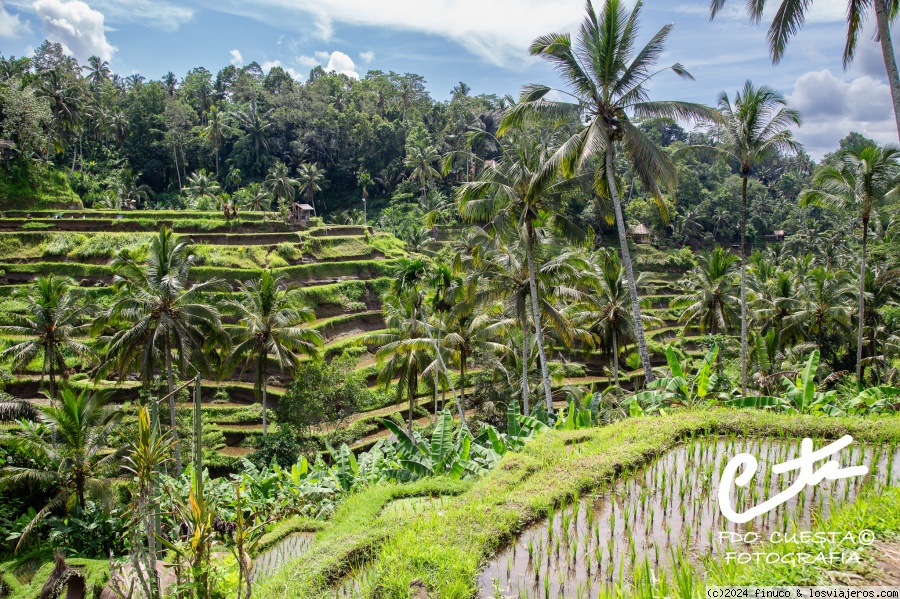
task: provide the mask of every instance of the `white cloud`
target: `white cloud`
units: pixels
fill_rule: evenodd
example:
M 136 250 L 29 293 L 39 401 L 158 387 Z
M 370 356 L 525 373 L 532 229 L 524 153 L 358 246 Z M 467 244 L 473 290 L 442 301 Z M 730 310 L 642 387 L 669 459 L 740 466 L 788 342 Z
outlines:
M 430 0 L 424 9 L 420 0 L 394 0 L 390 2 L 373 2 L 365 0 L 230 0 L 198 0 L 208 9 L 224 11 L 284 26 L 289 22 L 297 27 L 308 28 L 311 17 L 315 26 L 313 36 L 326 41 L 331 39 L 335 25 L 370 26 L 403 31 L 414 31 L 446 38 L 458 42 L 473 53 L 496 65 L 522 64 L 528 46 L 535 37 L 551 31 L 573 31 L 581 20 L 584 8 L 583 0 L 461 0 Z
M 0 38 L 13 38 L 17 37 L 21 34 L 30 32 L 30 28 L 27 21 L 22 21 L 18 15 L 11 14 L 6 10 L 2 1 L 0 1 Z
M 295 81 L 303 81 L 303 75 L 291 67 L 287 67 L 282 64 L 280 60 L 275 60 L 271 61 L 264 61 L 260 66 L 264 73 L 268 74 L 269 71 L 274 67 L 280 67 L 292 77 Z
M 331 57 L 331 53 L 324 51 L 315 51 L 315 57 L 319 63 L 327 63 Z
M 237 49 L 231 49 L 230 52 L 231 58 L 230 62 L 233 66 L 237 67 L 241 67 L 244 63 L 243 58 L 241 52 Z
M 351 58 L 345 53 L 338 51 L 333 51 L 330 56 L 327 64 L 324 69 L 329 72 L 334 72 L 339 74 L 343 74 L 355 79 L 359 79 L 359 75 L 356 71 L 356 66 Z
M 359 52 L 359 56 L 362 61 L 366 63 L 371 63 L 375 58 L 375 53 L 371 50 Z
M 93 55 L 99 56 L 102 60 L 109 61 L 117 49 L 106 41 L 103 13 L 92 9 L 82 0 L 37 0 L 32 4 L 36 14 L 41 19 L 49 39 L 61 43 L 70 54 L 83 61 Z
M 806 23 L 822 23 L 841 22 L 846 20 L 847 0 L 818 0 L 812 2 L 806 13 Z M 739 0 L 731 0 L 717 13 L 716 20 L 741 20 L 746 21 L 748 17 L 746 3 Z M 689 4 L 682 4 L 674 8 L 675 11 L 685 14 L 709 17 L 709 3 L 691 3 Z M 782 2 L 767 2 L 761 21 L 768 27 Z
M 320 60 L 314 57 L 309 56 L 305 55 L 301 55 L 295 58 L 297 63 L 301 65 L 309 68 L 313 68 L 320 65 Z
M 897 133 L 889 87 L 883 82 L 868 76 L 862 76 L 849 81 L 840 80 L 829 70 L 807 72 L 797 80 L 792 94 L 786 97 L 790 106 L 800 110 L 804 121 L 796 136 L 804 143 L 808 152 L 815 158 L 819 158 L 826 153 L 837 149 L 838 141 L 854 130 L 882 143 L 897 143 Z

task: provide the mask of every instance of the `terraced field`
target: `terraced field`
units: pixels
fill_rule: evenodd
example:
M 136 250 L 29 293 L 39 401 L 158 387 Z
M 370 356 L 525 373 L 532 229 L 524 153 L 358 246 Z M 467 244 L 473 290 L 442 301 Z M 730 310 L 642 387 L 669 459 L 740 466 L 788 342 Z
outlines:
M 13 293 L 41 274 L 52 273 L 71 277 L 87 300 L 102 309 L 112 301 L 113 258 L 121 253 L 141 262 L 151 239 L 163 223 L 192 241 L 199 262 L 192 270 L 192 280 L 222 279 L 226 285 L 223 297 L 233 292 L 239 282 L 258 277 L 263 268 L 272 268 L 300 289 L 300 300 L 315 311 L 316 319 L 312 326 L 325 338 L 324 354 L 327 360 L 349 350 L 373 387 L 378 372 L 373 355 L 377 348 L 360 344 L 365 335 L 384 329 L 380 298 L 390 285 L 390 276 L 397 259 L 406 255 L 403 243 L 390 235 L 352 226 L 325 226 L 316 218 L 308 229 L 296 229 L 253 212 L 227 221 L 217 213 L 143 211 L 116 213 L 96 211 L 27 213 L 8 211 L 0 216 L 0 316 L 25 309 Z M 236 459 L 249 453 L 261 429 L 261 409 L 256 403 L 249 373 L 223 381 L 203 381 L 202 403 L 206 421 L 223 434 L 225 444 L 219 451 L 222 468 L 232 467 Z M 656 272 L 643 292 L 648 306 L 647 313 L 660 319 L 661 326 L 649 332 L 654 365 L 664 364 L 663 345 L 677 338 L 681 330 L 668 309 L 681 271 Z M 379 419 L 390 417 L 403 420 L 409 407 L 405 404 L 378 405 L 368 412 L 358 413 L 340 425 L 340 438 L 356 448 L 366 448 L 387 434 Z M 563 402 L 562 385 L 606 387 L 611 371 L 600 353 L 557 352 L 554 359 L 575 365 L 574 374 L 557 383 L 556 401 Z M 34 402 L 42 402 L 40 364 L 37 360 L 6 384 L 7 393 Z M 141 385 L 134 378 L 104 381 L 100 385 L 114 389 L 114 402 L 136 401 Z M 73 385 L 88 385 L 89 367 L 73 356 L 67 361 Z M 416 412 L 419 424 L 426 425 L 435 406 L 424 383 Z M 275 378 L 269 388 L 269 405 L 276 406 L 288 382 Z M 690 354 L 698 354 L 697 337 L 690 332 L 676 342 Z M 639 369 L 619 373 L 623 386 L 630 388 L 642 377 Z M 0 337 L 0 351 L 21 340 L 14 337 Z M 190 405 L 181 404 L 179 410 L 187 419 Z M 237 326 L 226 319 L 226 328 Z

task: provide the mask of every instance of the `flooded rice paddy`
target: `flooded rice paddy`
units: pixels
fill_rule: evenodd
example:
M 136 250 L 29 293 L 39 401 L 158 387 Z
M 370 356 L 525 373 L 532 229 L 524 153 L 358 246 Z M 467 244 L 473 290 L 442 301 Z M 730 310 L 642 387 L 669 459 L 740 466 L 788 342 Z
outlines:
M 296 533 L 285 538 L 258 556 L 253 560 L 252 575 L 253 581 L 257 582 L 273 574 L 285 565 L 307 553 L 315 540 L 315 533 Z
M 622 473 L 616 482 L 602 485 L 592 496 L 575 499 L 550 511 L 547 518 L 527 529 L 509 546 L 492 559 L 478 578 L 479 597 L 534 599 L 596 597 L 601 591 L 624 587 L 641 571 L 665 572 L 686 559 L 698 566 L 703 557 L 721 557 L 725 552 L 737 550 L 722 532 L 758 533 L 763 539 L 773 532 L 807 531 L 841 504 L 853 501 L 862 489 L 900 483 L 900 449 L 895 445 L 867 445 L 856 442 L 832 456 L 842 467 L 868 465 L 869 475 L 824 482 L 805 489 L 773 510 L 742 525 L 725 520 L 718 508 L 718 483 L 727 462 L 737 454 L 746 452 L 758 457 L 757 473 L 746 487 L 735 486 L 729 494 L 736 513 L 742 513 L 779 493 L 796 480 L 796 471 L 773 475 L 772 466 L 800 456 L 800 441 L 748 440 L 735 437 L 712 436 L 696 439 L 661 456 L 639 470 Z M 831 441 L 814 440 L 814 450 L 821 449 Z

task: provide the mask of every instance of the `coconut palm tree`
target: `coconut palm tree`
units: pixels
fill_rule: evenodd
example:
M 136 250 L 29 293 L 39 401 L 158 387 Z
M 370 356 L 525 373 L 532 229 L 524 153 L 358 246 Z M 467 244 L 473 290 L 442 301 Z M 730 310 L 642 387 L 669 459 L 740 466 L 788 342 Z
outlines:
M 870 221 L 874 212 L 889 195 L 896 196 L 900 191 L 895 180 L 900 169 L 900 147 L 880 148 L 874 144 L 862 147 L 850 148 L 840 152 L 841 163 L 839 167 L 825 166 L 815 173 L 813 182 L 817 189 L 806 190 L 800 194 L 800 204 L 821 206 L 845 214 L 854 214 L 859 217 L 862 227 L 858 303 L 857 357 L 856 372 L 858 380 L 862 381 L 863 330 L 865 313 L 865 286 L 867 247 Z
M 316 194 L 322 191 L 322 185 L 325 181 L 325 172 L 315 164 L 311 163 L 302 163 L 297 170 L 297 180 L 299 184 L 301 194 L 305 194 L 310 205 L 315 206 L 314 199 Z M 323 203 L 323 213 L 325 207 Z
M 124 412 L 108 405 L 109 391 L 84 389 L 79 394 L 65 384 L 59 391 L 58 401 L 48 406 L 36 406 L 37 416 L 36 422 L 23 421 L 20 430 L 0 435 L 0 440 L 14 448 L 17 454 L 28 458 L 19 465 L 9 465 L 0 469 L 0 491 L 18 487 L 38 488 L 51 491 L 52 499 L 40 509 L 24 529 L 16 545 L 16 553 L 22 548 L 34 529 L 52 512 L 76 506 L 85 510 L 89 496 L 110 504 L 114 467 L 125 450 L 108 451 L 107 442 L 119 423 Z
M 845 271 L 831 272 L 821 267 L 814 267 L 799 281 L 797 305 L 794 312 L 785 319 L 787 332 L 804 338 L 809 341 L 813 341 L 823 357 L 834 354 L 833 348 L 824 343 L 826 335 L 833 331 L 842 334 L 850 331 L 851 302 L 855 292 Z
M 221 111 L 213 104 L 207 114 L 207 124 L 200 130 L 200 138 L 213 145 L 215 152 L 215 169 L 216 177 L 219 178 L 219 150 L 225 134 L 225 120 Z
M 111 337 L 107 347 L 107 363 L 117 368 L 121 378 L 130 366 L 137 364 L 144 386 L 149 389 L 156 369 L 160 367 L 166 375 L 169 398 L 170 426 L 176 444 L 178 437 L 175 408 L 174 377 L 176 367 L 185 376 L 192 361 L 209 369 L 209 362 L 203 350 L 206 341 L 226 342 L 218 310 L 206 302 L 207 294 L 222 287 L 218 278 L 189 285 L 190 270 L 196 261 L 190 243 L 178 240 L 172 231 L 164 226 L 151 243 L 146 264 L 142 266 L 124 255 L 118 257 L 111 263 L 116 274 L 113 285 L 116 292 L 113 302 L 100 323 L 117 323 L 126 325 Z M 175 445 L 176 472 L 180 474 L 181 466 L 179 447 Z
M 267 206 L 271 207 L 272 196 L 270 192 L 264 185 L 255 182 L 248 185 L 245 189 L 246 191 L 245 202 L 242 208 L 251 211 L 265 211 Z
M 255 374 L 255 389 L 262 405 L 263 438 L 267 436 L 267 380 L 270 360 L 276 364 L 281 372 L 295 369 L 300 363 L 299 355 L 317 356 L 323 343 L 322 338 L 318 331 L 302 326 L 315 320 L 315 313 L 309 307 L 292 308 L 297 302 L 297 290 L 286 287 L 284 276 L 276 276 L 269 270 L 263 270 L 259 280 L 242 282 L 237 299 L 229 300 L 224 308 L 234 313 L 241 325 L 233 340 L 234 345 L 225 367 L 228 372 L 240 362 L 244 363 L 243 370 L 253 363 Z
M 630 118 L 635 117 L 661 117 L 689 119 L 716 118 L 713 110 L 698 104 L 670 101 L 649 101 L 648 85 L 660 73 L 670 71 L 682 77 L 691 78 L 690 74 L 678 63 L 659 70 L 655 66 L 662 53 L 672 25 L 662 27 L 639 52 L 634 52 L 642 3 L 638 1 L 630 14 L 620 0 L 605 0 L 602 13 L 596 14 L 592 2 L 587 0 L 585 17 L 574 42 L 569 34 L 550 34 L 539 37 L 531 44 L 530 53 L 552 63 L 567 87 L 560 92 L 573 98 L 574 102 L 551 101 L 546 98 L 553 88 L 543 85 L 529 85 L 524 88 L 520 102 L 505 115 L 500 134 L 519 124 L 530 114 L 536 112 L 555 117 L 566 116 L 584 124 L 557 151 L 547 165 L 548 172 L 559 168 L 567 176 L 586 166 L 591 157 L 603 158 L 605 163 L 604 175 L 598 175 L 595 187 L 601 195 L 612 199 L 623 261 L 629 283 L 637 343 L 647 383 L 654 379 L 643 328 L 633 268 L 627 244 L 625 222 L 616 182 L 615 155 L 617 145 L 624 149 L 628 165 L 655 199 L 661 203 L 661 187 L 674 188 L 677 179 L 674 164 Z
M 457 301 L 449 315 L 446 323 L 447 333 L 442 346 L 448 348 L 460 369 L 460 387 L 461 401 L 465 406 L 465 392 L 468 369 L 468 361 L 478 355 L 488 358 L 497 358 L 508 350 L 501 340 L 514 323 L 513 319 L 503 318 L 503 302 L 496 302 L 489 304 L 481 304 L 477 301 L 476 292 L 477 283 L 470 281 L 461 292 L 461 300 Z
M 739 258 L 719 246 L 707 254 L 698 257 L 699 264 L 687 276 L 682 297 L 670 302 L 673 308 L 685 308 L 679 321 L 686 329 L 691 326 L 697 327 L 700 331 L 712 334 L 727 333 L 736 319 L 736 308 L 740 302 L 734 294 L 736 267 Z
M 886 313 L 885 307 L 900 304 L 900 269 L 877 266 L 873 268 L 867 268 L 865 279 L 865 336 L 868 342 L 870 358 L 877 372 L 877 363 L 888 364 L 886 354 L 879 361 L 877 348 L 880 341 L 883 347 L 888 339 L 892 334 L 885 317 Z
M 89 64 L 80 68 L 87 71 L 86 78 L 93 89 L 98 89 L 101 85 L 109 80 L 112 74 L 107 61 L 104 61 L 95 55 L 88 58 Z
M 219 202 L 217 194 L 221 192 L 221 188 L 214 178 L 203 168 L 187 177 L 187 184 L 184 189 L 191 199 L 190 204 L 194 207 L 203 205 L 203 201 L 206 197 L 210 199 L 215 203 Z
M 748 79 L 742 90 L 738 91 L 733 103 L 725 92 L 720 93 L 718 104 L 720 116 L 716 122 L 719 143 L 714 146 L 695 146 L 722 156 L 727 159 L 739 162 L 742 181 L 740 226 L 741 247 L 741 368 L 742 394 L 746 395 L 747 369 L 747 328 L 748 324 L 746 295 L 747 285 L 747 249 L 746 244 L 747 192 L 751 170 L 761 162 L 783 151 L 800 152 L 800 146 L 788 128 L 801 125 L 801 117 L 798 111 L 788 108 L 785 99 L 780 93 L 768 86 L 755 87 Z
M 619 386 L 619 368 L 618 364 L 620 349 L 635 340 L 633 317 L 631 310 L 629 290 L 624 269 L 616 253 L 607 249 L 598 254 L 595 267 L 588 271 L 582 283 L 587 288 L 576 303 L 573 318 L 588 334 L 588 340 L 604 349 L 612 365 L 615 382 Z M 640 286 L 648 273 L 641 273 L 636 283 Z
M 271 194 L 274 200 L 281 205 L 292 206 L 296 193 L 296 188 L 298 181 L 290 177 L 287 166 L 281 162 L 277 162 L 270 170 L 264 184 Z
M 26 287 L 15 291 L 14 298 L 25 303 L 26 309 L 21 312 L 9 312 L 8 317 L 13 324 L 0 326 L 1 334 L 27 338 L 0 353 L 0 359 L 10 359 L 14 370 L 24 369 L 37 355 L 42 357 L 42 373 L 49 376 L 49 395 L 52 400 L 56 397 L 56 376 L 66 369 L 65 358 L 66 353 L 93 360 L 96 356 L 91 348 L 76 339 L 77 335 L 86 330 L 88 317 L 93 309 L 81 301 L 70 289 L 67 279 L 50 274 L 39 278 Z
M 119 206 L 126 209 L 135 209 L 139 204 L 147 202 L 153 195 L 152 189 L 147 185 L 142 185 L 137 182 L 141 173 L 135 174 L 130 169 L 124 169 L 120 174 L 119 179 L 114 188 L 114 192 L 118 200 Z
M 854 58 L 863 24 L 869 12 L 874 8 L 877 28 L 877 38 L 880 42 L 893 102 L 895 118 L 900 136 L 900 77 L 894 52 L 890 26 L 900 10 L 900 3 L 896 0 L 847 0 L 847 34 L 843 56 L 843 63 L 845 70 Z M 788 42 L 802 27 L 805 22 L 807 12 L 813 4 L 813 0 L 782 0 L 769 28 L 768 37 L 770 51 L 773 63 L 777 64 L 783 56 Z M 767 0 L 756 0 L 746 3 L 749 17 L 755 22 L 760 21 L 768 4 Z M 726 0 L 711 0 L 711 18 L 715 18 L 724 6 Z
M 418 388 L 419 377 L 434 359 L 434 344 L 424 336 L 424 324 L 414 304 L 414 299 L 408 294 L 397 295 L 392 293 L 385 296 L 383 306 L 387 332 L 368 334 L 362 343 L 380 346 L 375 355 L 376 361 L 382 369 L 378 377 L 379 382 L 387 386 L 396 377 L 396 401 L 401 403 L 405 392 L 409 405 L 407 430 L 412 434 L 414 418 L 415 398 Z
M 248 143 L 253 153 L 257 172 L 264 172 L 264 161 L 262 155 L 263 151 L 268 151 L 270 131 L 272 124 L 272 109 L 260 113 L 255 100 L 250 100 L 246 112 L 235 109 L 231 110 L 229 114 L 246 134 Z
M 560 136 L 566 134 L 560 127 L 541 134 L 526 128 L 523 121 L 522 127 L 514 131 L 510 129 L 504 144 L 502 158 L 483 171 L 477 181 L 466 183 L 459 187 L 456 194 L 460 216 L 470 222 L 492 221 L 492 226 L 498 230 L 517 229 L 516 235 L 521 239 L 529 281 L 529 290 L 547 411 L 552 413 L 552 396 L 548 364 L 545 349 L 537 276 L 542 267 L 535 258 L 535 247 L 538 243 L 538 222 L 567 231 L 574 231 L 578 228 L 564 215 L 559 197 L 574 186 L 575 179 L 565 180 L 553 174 L 553 149 Z
M 423 199 L 427 193 L 427 187 L 436 179 L 440 179 L 440 172 L 433 166 L 440 161 L 441 157 L 437 150 L 434 146 L 428 146 L 424 148 L 414 147 L 409 148 L 408 153 L 404 161 L 404 166 L 411 170 L 409 179 L 418 182 L 422 191 Z

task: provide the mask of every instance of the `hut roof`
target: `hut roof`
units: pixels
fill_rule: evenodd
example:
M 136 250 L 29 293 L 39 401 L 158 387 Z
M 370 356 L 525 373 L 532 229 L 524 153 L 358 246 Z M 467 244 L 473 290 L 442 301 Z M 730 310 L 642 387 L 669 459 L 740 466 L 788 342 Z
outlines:
M 644 223 L 640 223 L 633 228 L 628 232 L 633 235 L 649 235 L 652 233 Z
M 310 211 L 314 210 L 313 206 L 303 203 L 305 204 L 297 204 L 301 210 L 310 210 Z

